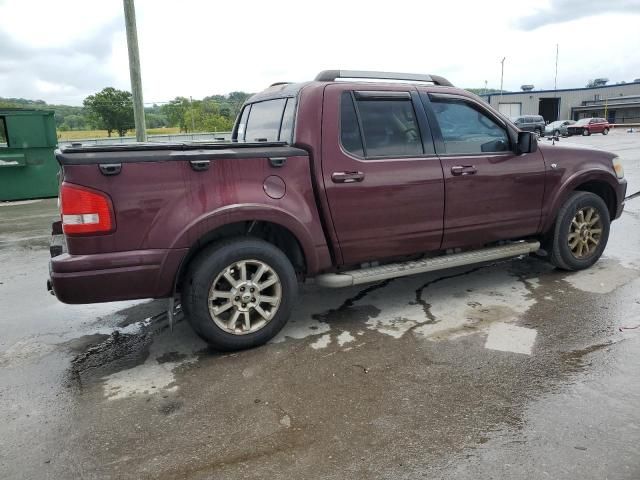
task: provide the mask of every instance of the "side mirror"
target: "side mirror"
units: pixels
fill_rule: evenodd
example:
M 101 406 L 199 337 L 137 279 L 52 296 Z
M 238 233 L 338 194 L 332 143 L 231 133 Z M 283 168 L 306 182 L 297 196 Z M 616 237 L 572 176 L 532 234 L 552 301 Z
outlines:
M 518 133 L 517 154 L 532 153 L 536 151 L 538 147 L 537 136 L 532 132 L 522 131 Z

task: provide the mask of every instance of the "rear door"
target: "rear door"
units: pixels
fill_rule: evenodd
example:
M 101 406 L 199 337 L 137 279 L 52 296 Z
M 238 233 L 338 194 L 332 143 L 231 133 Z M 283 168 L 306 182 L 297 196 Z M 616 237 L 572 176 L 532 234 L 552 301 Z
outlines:
M 501 240 L 524 238 L 537 232 L 541 214 L 545 175 L 545 164 L 540 151 L 516 156 L 508 130 L 504 122 L 479 102 L 467 97 L 447 94 L 422 94 L 432 130 L 437 151 L 440 155 L 445 181 L 445 206 L 443 248 L 478 246 Z
M 371 260 L 405 255 L 439 249 L 442 237 L 444 202 L 443 174 L 440 162 L 436 155 L 424 110 L 414 86 L 401 85 L 384 87 L 364 84 L 330 84 L 325 89 L 322 126 L 322 175 L 333 224 L 344 264 L 354 264 Z

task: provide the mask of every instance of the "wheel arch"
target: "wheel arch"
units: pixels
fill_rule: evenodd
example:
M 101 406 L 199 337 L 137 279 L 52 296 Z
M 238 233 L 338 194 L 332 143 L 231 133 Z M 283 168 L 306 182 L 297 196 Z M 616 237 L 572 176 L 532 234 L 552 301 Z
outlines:
M 233 237 L 246 237 L 263 239 L 281 249 L 290 260 L 299 278 L 315 274 L 321 267 L 322 262 L 326 262 L 321 250 L 304 224 L 287 212 L 276 207 L 270 207 L 263 205 L 248 205 L 244 204 L 222 208 L 198 219 L 188 226 L 183 231 L 173 243 L 174 248 L 188 248 L 187 252 L 183 258 L 174 277 L 174 290 L 178 290 L 189 263 L 201 250 L 214 242 Z M 328 251 L 325 244 L 326 255 L 328 259 Z
M 618 201 L 615 187 L 612 184 L 613 180 L 609 172 L 601 171 L 592 172 L 594 171 L 576 175 L 568 180 L 562 188 L 556 194 L 545 223 L 542 230 L 543 234 L 548 234 L 552 230 L 557 218 L 557 214 L 562 206 L 573 192 L 578 191 L 590 192 L 599 196 L 605 203 L 609 212 L 611 220 L 615 218 Z

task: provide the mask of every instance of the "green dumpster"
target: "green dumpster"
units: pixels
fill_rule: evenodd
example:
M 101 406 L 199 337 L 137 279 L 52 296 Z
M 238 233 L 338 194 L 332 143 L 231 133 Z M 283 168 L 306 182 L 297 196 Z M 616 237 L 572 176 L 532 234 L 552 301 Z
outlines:
M 54 153 L 57 143 L 54 112 L 46 110 L 9 109 L 0 109 L 0 201 L 54 197 L 58 195 L 58 166 Z

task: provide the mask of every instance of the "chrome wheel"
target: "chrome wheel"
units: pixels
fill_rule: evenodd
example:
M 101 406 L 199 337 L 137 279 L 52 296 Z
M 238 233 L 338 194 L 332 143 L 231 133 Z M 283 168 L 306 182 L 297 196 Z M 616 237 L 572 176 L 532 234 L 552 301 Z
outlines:
M 602 220 L 596 209 L 592 207 L 586 207 L 577 211 L 571 223 L 567 240 L 570 249 L 573 256 L 578 259 L 584 259 L 594 254 L 600 242 L 603 230 Z
M 274 318 L 282 299 L 282 287 L 280 279 L 274 269 L 262 261 L 250 259 L 236 262 L 223 269 L 213 282 L 209 291 L 208 304 L 210 316 L 218 327 L 224 331 L 236 335 L 243 335 L 255 332 L 261 329 Z

